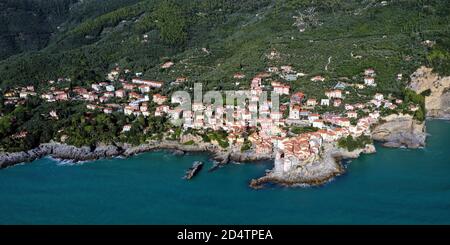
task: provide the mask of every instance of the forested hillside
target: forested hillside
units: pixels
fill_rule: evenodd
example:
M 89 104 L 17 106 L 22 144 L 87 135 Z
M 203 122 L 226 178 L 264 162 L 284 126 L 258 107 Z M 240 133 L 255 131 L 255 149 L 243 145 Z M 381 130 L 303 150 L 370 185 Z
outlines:
M 138 0 L 110 0 L 106 1 L 92 0 L 9 0 L 0 0 L 0 60 L 19 53 L 23 52 L 40 50 L 48 45 L 51 38 L 86 20 L 111 11 L 124 6 L 138 2 Z
M 38 50 L 46 46 L 52 34 L 56 29 L 58 23 L 64 21 L 68 13 L 70 4 L 75 2 L 75 0 L 1 0 L 0 5 L 0 60 L 14 54 L 26 51 Z
M 380 71 L 379 77 L 387 90 L 398 90 L 401 84 L 391 84 L 390 79 L 395 73 L 410 72 L 420 64 L 429 63 L 442 72 L 448 71 L 448 29 L 450 4 L 446 1 L 428 0 L 419 1 L 405 0 L 380 1 L 376 0 L 330 0 L 324 1 L 302 0 L 226 0 L 222 1 L 208 0 L 151 0 L 132 1 L 116 0 L 101 1 L 97 0 L 75 2 L 68 0 L 41 1 L 35 0 L 7 1 L 6 6 L 15 6 L 16 14 L 25 14 L 31 6 L 39 6 L 37 20 L 32 22 L 31 32 L 21 31 L 37 37 L 24 39 L 23 44 L 14 35 L 13 23 L 1 40 L 9 54 L 16 52 L 11 50 L 35 50 L 46 46 L 38 52 L 24 53 L 10 58 L 0 63 L 0 80 L 2 85 L 45 80 L 65 75 L 80 80 L 99 80 L 109 68 L 115 64 L 141 71 L 147 76 L 157 79 L 169 79 L 176 75 L 184 75 L 200 80 L 216 81 L 229 79 L 231 73 L 239 71 L 250 74 L 271 65 L 287 63 L 295 65 L 297 69 L 308 74 L 322 73 L 332 77 L 353 77 L 365 67 L 373 67 Z M 177 61 L 174 74 L 161 73 L 159 69 L 161 62 L 169 59 Z M 266 56 L 272 49 L 280 53 L 279 58 L 270 61 Z M 438 42 L 433 48 L 422 44 L 426 39 Z M 28 18 L 11 17 L 11 21 L 29 21 Z M 324 70 L 329 58 L 331 63 L 326 71 Z M 26 30 L 27 24 L 17 24 Z M 58 21 L 60 30 L 53 28 Z M 9 17 L 15 11 L 8 11 Z

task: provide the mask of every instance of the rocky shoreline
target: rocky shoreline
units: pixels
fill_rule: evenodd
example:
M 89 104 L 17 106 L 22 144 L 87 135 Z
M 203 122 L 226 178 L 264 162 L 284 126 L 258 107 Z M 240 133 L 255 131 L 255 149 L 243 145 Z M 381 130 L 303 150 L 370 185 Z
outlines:
M 109 145 L 100 145 L 95 148 L 85 147 L 78 147 L 54 142 L 42 144 L 38 147 L 29 151 L 0 154 L 0 168 L 6 168 L 21 163 L 33 161 L 46 156 L 50 156 L 56 159 L 74 161 L 74 162 L 95 160 L 120 156 L 129 157 L 141 153 L 157 150 L 170 150 L 178 155 L 182 155 L 188 152 L 208 152 L 216 163 L 212 170 L 230 162 L 250 162 L 274 159 L 272 155 L 258 155 L 253 152 L 225 151 L 213 144 L 209 143 L 204 143 L 193 145 L 185 145 L 181 143 L 173 141 L 164 141 L 162 142 L 154 142 L 137 146 L 133 146 L 125 144 Z M 284 185 L 293 186 L 301 184 L 316 185 L 320 185 L 343 173 L 344 169 L 341 163 L 341 159 L 356 158 L 365 150 L 351 152 L 347 152 L 341 149 L 333 148 L 333 152 L 329 152 L 328 158 L 312 164 L 313 174 L 301 174 L 296 177 L 288 176 L 277 176 L 269 174 L 257 180 L 252 180 L 250 184 L 251 188 L 259 188 L 264 184 L 269 182 Z
M 88 161 L 121 156 L 128 157 L 141 153 L 157 150 L 170 150 L 179 156 L 189 152 L 203 152 L 211 154 L 211 157 L 216 163 L 210 171 L 230 162 L 249 162 L 275 159 L 273 155 L 258 155 L 251 151 L 245 152 L 234 149 L 225 150 L 214 144 L 198 142 L 192 145 L 183 144 L 182 141 L 155 141 L 137 146 L 126 144 L 113 144 L 109 145 L 101 144 L 96 147 L 79 147 L 53 142 L 42 144 L 38 147 L 29 151 L 0 154 L 0 168 L 4 168 L 25 162 L 29 162 L 46 156 L 50 156 L 57 159 L 75 161 Z M 277 184 L 285 186 L 312 185 L 321 185 L 344 173 L 345 169 L 342 164 L 342 160 L 358 158 L 362 154 L 370 154 L 376 151 L 374 145 L 368 145 L 364 148 L 350 152 L 338 147 L 334 143 L 326 146 L 321 157 L 289 173 L 278 173 L 272 169 L 263 177 L 251 180 L 250 187 L 258 189 L 269 183 Z M 425 124 L 417 122 L 409 115 L 392 115 L 383 119 L 374 129 L 373 139 L 377 141 L 384 142 L 383 146 L 392 147 L 401 147 L 416 148 L 424 146 L 426 137 Z
M 12 166 L 21 163 L 33 161 L 46 156 L 50 156 L 56 159 L 73 161 L 75 162 L 96 160 L 106 158 L 119 157 L 117 156 L 129 157 L 138 154 L 158 150 L 169 150 L 178 155 L 182 155 L 188 152 L 203 152 L 211 154 L 213 159 L 216 163 L 217 167 L 226 164 L 231 161 L 240 162 L 247 162 L 265 160 L 270 159 L 270 156 L 257 155 L 250 153 L 242 153 L 238 151 L 225 151 L 216 145 L 209 143 L 202 143 L 191 145 L 186 145 L 176 141 L 156 141 L 151 143 L 134 146 L 127 144 L 113 144 L 109 145 L 101 144 L 93 148 L 87 146 L 79 147 L 69 145 L 55 142 L 45 143 L 33 149 L 27 151 L 8 153 L 0 153 L 0 169 Z

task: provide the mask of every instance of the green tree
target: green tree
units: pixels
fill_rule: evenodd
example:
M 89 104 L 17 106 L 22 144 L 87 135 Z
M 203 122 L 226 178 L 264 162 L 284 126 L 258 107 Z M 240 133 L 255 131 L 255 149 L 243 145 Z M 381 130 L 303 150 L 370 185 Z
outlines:
M 414 117 L 416 120 L 423 121 L 425 120 L 425 116 L 423 111 L 421 107 L 420 109 L 415 112 Z
M 363 148 L 368 144 L 372 143 L 372 139 L 370 137 L 363 135 L 359 137 L 355 138 L 354 138 L 350 135 L 345 138 L 343 138 L 339 139 L 338 144 L 339 147 L 346 149 L 349 151 L 354 151 L 354 150 Z
M 11 119 L 9 117 L 5 116 L 4 117 L 0 117 L 0 136 L 3 137 L 10 131 L 11 125 Z

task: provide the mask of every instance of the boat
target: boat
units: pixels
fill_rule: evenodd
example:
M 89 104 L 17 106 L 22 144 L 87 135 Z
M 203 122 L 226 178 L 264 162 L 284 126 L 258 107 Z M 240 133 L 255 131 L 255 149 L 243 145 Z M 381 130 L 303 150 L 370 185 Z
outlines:
M 184 178 L 185 179 L 189 180 L 193 178 L 199 172 L 203 166 L 203 162 L 197 161 L 195 161 L 192 166 L 187 170 L 185 175 Z

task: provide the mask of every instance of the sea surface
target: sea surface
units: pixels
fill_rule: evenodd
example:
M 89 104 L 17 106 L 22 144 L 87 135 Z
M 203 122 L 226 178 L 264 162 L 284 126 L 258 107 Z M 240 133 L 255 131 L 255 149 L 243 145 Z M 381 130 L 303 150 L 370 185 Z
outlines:
M 386 149 L 378 145 L 376 154 L 363 156 L 346 164 L 347 172 L 322 187 L 290 188 L 273 186 L 260 190 L 252 190 L 248 186 L 250 180 L 261 176 L 273 166 L 271 162 L 240 164 L 231 164 L 208 174 L 207 170 L 212 164 L 207 154 L 190 154 L 183 156 L 176 156 L 166 151 L 146 153 L 126 159 L 117 158 L 76 164 L 45 158 L 28 163 L 0 170 L 0 224 L 450 224 L 450 121 L 427 121 L 428 136 L 426 149 Z M 200 173 L 191 181 L 182 180 L 184 173 L 197 159 L 207 164 Z

